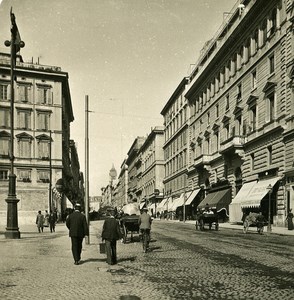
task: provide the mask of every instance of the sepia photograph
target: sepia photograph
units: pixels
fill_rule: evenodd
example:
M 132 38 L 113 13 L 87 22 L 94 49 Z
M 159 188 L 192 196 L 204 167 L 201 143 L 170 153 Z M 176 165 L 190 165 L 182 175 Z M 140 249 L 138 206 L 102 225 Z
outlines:
M 273 299 L 293 300 L 294 295 L 294 214 L 294 0 L 0 0 L 0 298 L 4 300 L 26 299 L 33 300 L 75 299 L 80 300 L 250 300 Z

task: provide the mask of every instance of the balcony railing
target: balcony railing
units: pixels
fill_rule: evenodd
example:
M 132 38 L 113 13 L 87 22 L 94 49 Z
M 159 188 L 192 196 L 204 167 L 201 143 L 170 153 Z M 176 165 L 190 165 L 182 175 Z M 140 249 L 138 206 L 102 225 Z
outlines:
M 237 149 L 242 149 L 244 144 L 246 143 L 246 138 L 242 136 L 234 136 L 222 142 L 221 143 L 219 152 L 221 153 L 232 152 L 236 150 Z

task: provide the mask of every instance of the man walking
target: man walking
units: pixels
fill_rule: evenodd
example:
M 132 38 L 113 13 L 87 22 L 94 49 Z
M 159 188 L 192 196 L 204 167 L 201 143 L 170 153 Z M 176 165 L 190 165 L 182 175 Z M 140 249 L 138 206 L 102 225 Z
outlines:
M 57 222 L 56 216 L 54 212 L 50 211 L 49 220 L 50 230 L 51 234 L 53 232 L 55 232 L 55 228 L 56 220 Z
M 152 219 L 150 215 L 146 212 L 148 212 L 148 210 L 146 207 L 142 209 L 142 213 L 139 217 L 138 222 L 141 233 L 143 236 L 146 235 L 146 239 L 145 244 L 146 242 L 145 246 L 143 241 L 143 251 L 146 253 L 149 249 L 150 235 Z
M 120 230 L 119 222 L 115 219 L 114 214 L 115 216 L 115 211 L 113 210 L 108 212 L 108 217 L 104 222 L 102 230 L 102 240 L 105 240 L 106 253 L 107 257 L 107 263 L 111 265 L 115 265 L 117 262 L 117 250 L 116 252 L 117 240 L 119 240 L 122 236 Z
M 74 212 L 67 217 L 66 221 L 66 225 L 69 230 L 69 235 L 71 238 L 72 248 L 72 252 L 74 260 L 74 264 L 77 265 L 79 264 L 81 257 L 82 245 L 83 239 L 84 237 L 89 235 L 89 232 L 87 223 L 85 215 L 81 213 L 81 208 L 80 204 L 76 204 Z

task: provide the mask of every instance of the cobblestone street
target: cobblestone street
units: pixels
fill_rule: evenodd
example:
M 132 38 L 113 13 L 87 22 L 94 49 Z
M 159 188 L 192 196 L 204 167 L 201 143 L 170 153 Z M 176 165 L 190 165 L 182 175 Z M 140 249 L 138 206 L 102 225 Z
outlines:
M 105 255 L 99 253 L 98 246 L 102 222 L 96 221 L 91 223 L 90 245 L 84 245 L 81 265 L 77 266 L 73 264 L 70 241 L 65 224 L 58 224 L 55 233 L 50 233 L 48 229 L 39 234 L 34 226 L 21 227 L 21 240 L 7 240 L 0 236 L 0 252 L 1 258 L 0 277 L 0 299 L 148 299 L 284 299 L 293 299 L 293 253 L 294 247 L 293 236 L 267 235 L 260 236 L 252 232 L 244 236 L 240 230 L 222 229 L 217 232 L 196 232 L 193 225 L 168 222 L 154 221 L 152 233 L 151 252 L 144 254 L 138 236 L 134 233 L 134 241 L 126 244 L 118 243 L 118 265 L 108 266 L 105 262 Z

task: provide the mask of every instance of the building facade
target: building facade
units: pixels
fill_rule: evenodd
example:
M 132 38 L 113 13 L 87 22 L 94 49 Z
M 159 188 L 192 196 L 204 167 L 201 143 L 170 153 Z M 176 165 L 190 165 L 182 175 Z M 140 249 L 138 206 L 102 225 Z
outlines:
M 233 8 L 225 23 L 207 44 L 201 55 L 191 76 L 188 90 L 185 95 L 190 107 L 190 151 L 189 170 L 196 169 L 195 174 L 190 173 L 189 181 L 194 180 L 204 189 L 206 194 L 228 190 L 230 195 L 225 207 L 229 214 L 231 222 L 240 222 L 243 214 L 260 209 L 266 217 L 271 216 L 271 222 L 277 225 L 284 225 L 287 209 L 294 206 L 293 197 L 293 88 L 291 88 L 291 69 L 293 65 L 293 1 L 244 1 Z
M 13 114 L 14 124 L 14 138 L 10 135 L 11 122 L 10 115 L 10 55 L 0 54 L 0 61 L 0 181 L 0 205 L 1 223 L 6 224 L 6 200 L 8 193 L 8 178 L 10 171 L 10 147 L 11 139 L 14 139 L 14 172 L 16 176 L 16 193 L 19 200 L 18 207 L 19 224 L 35 221 L 36 212 L 57 208 L 60 214 L 65 207 L 65 197 L 74 202 L 74 197 L 81 194 L 76 189 L 76 181 L 80 177 L 77 153 L 71 149 L 70 134 L 70 124 L 74 119 L 67 73 L 61 71 L 60 67 L 47 66 L 31 63 L 24 63 L 22 58 L 18 56 L 15 69 L 14 96 L 14 110 Z
M 187 91 L 187 87 L 189 82 L 189 78 L 185 77 L 180 83 L 160 113 L 164 116 L 164 123 L 165 139 L 163 147 L 165 164 L 165 174 L 163 182 L 164 186 L 164 198 L 169 201 L 165 201 L 165 208 L 161 207 L 161 210 L 166 211 L 174 216 L 178 207 L 183 206 L 183 203 L 179 204 L 184 198 L 189 190 L 188 181 L 188 168 L 187 168 L 189 156 L 189 109 L 188 102 L 184 95 Z
M 140 192 L 141 197 L 139 202 L 141 207 L 145 205 L 148 207 L 151 214 L 156 216 L 158 212 L 157 206 L 163 198 L 164 190 L 163 182 L 165 169 L 164 166 L 165 161 L 164 158 L 163 146 L 164 142 L 164 126 L 158 126 L 153 128 L 151 132 L 147 137 L 144 143 L 141 147 L 138 154 L 139 167 L 137 172 L 140 179 L 138 182 L 138 189 Z
M 129 150 L 127 154 L 126 163 L 128 167 L 128 187 L 127 192 L 128 198 L 127 202 L 139 202 L 140 196 L 141 198 L 140 192 L 138 189 L 138 173 L 137 169 L 138 155 L 139 151 L 145 140 L 145 137 L 137 137 L 134 141 Z

